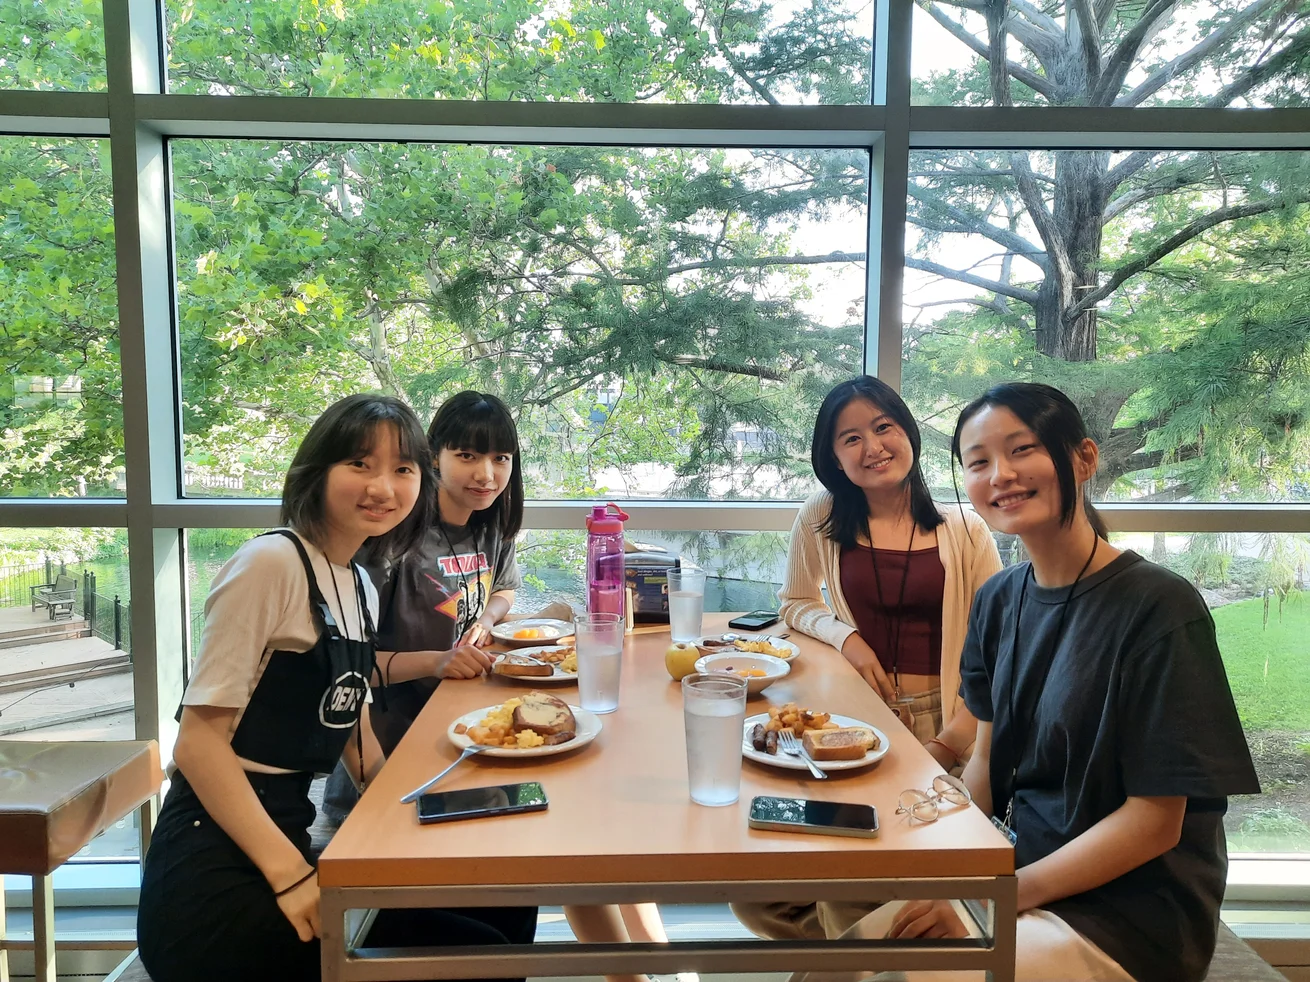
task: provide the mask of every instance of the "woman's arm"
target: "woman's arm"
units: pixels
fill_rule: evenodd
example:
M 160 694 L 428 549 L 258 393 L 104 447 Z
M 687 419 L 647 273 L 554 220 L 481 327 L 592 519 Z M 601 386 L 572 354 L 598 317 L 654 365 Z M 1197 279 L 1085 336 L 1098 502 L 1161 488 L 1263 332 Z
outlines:
M 503 620 L 513 606 L 516 594 L 515 589 L 503 589 L 492 593 L 481 616 L 469 628 L 458 644 L 463 645 L 480 645 L 489 638 L 489 628 Z
M 801 509 L 793 525 L 789 542 L 784 583 L 779 593 L 781 619 L 789 626 L 841 650 L 856 629 L 839 620 L 822 597 L 823 566 L 820 551 L 820 534 L 812 525 L 814 510 L 808 501 Z
M 946 724 L 941 732 L 927 744 L 926 748 L 943 768 L 949 770 L 958 764 L 976 738 L 978 721 L 961 701 L 950 721 Z
M 978 720 L 974 744 L 974 752 L 962 773 L 961 778 L 973 797 L 973 803 L 989 816 L 993 815 L 993 801 L 990 784 L 990 751 L 992 724 Z
M 1077 837 L 1044 858 L 1018 871 L 1018 907 L 1020 912 L 1099 887 L 1131 871 L 1174 848 L 1180 840 L 1187 799 L 1183 797 L 1129 797 L 1124 804 Z
M 288 888 L 312 869 L 293 843 L 282 833 L 261 804 L 230 744 L 229 734 L 236 710 L 232 708 L 184 705 L 173 760 L 195 792 L 206 812 L 258 868 L 275 892 Z M 303 942 L 319 934 L 317 888 L 312 879 L 277 900 Z
M 448 678 L 463 679 L 480 677 L 492 667 L 494 656 L 473 645 L 461 644 L 449 650 L 432 650 L 401 652 L 377 651 L 378 670 L 373 673 L 372 685 L 393 684 L 423 678 Z

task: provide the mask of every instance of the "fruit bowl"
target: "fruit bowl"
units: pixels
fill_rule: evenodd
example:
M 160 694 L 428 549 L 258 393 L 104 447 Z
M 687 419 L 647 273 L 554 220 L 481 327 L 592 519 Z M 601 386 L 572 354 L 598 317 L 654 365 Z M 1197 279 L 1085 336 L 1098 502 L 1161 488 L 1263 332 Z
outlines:
M 696 671 L 704 673 L 717 672 L 730 672 L 746 679 L 748 694 L 758 694 L 778 680 L 787 676 L 790 671 L 790 665 L 782 659 L 767 655 L 732 651 L 701 656 L 695 663 Z

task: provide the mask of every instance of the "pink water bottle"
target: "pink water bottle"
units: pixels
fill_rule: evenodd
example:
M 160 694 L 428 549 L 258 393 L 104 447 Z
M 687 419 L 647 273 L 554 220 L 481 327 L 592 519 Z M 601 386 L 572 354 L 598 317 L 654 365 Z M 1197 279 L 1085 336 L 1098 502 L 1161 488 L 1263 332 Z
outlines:
M 611 502 L 606 506 L 594 506 L 586 521 L 588 532 L 586 565 L 587 593 L 587 613 L 610 612 L 625 616 L 625 565 L 624 522 L 630 517 Z

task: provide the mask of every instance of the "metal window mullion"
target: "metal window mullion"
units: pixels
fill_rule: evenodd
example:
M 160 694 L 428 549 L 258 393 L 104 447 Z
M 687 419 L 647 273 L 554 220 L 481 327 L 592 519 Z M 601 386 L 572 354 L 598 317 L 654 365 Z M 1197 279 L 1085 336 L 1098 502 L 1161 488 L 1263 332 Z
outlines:
M 171 714 L 181 695 L 182 607 L 180 530 L 156 528 L 152 503 L 177 497 L 178 427 L 174 396 L 174 349 L 171 312 L 171 267 L 169 259 L 166 146 L 160 136 L 138 122 L 135 94 L 161 91 L 160 9 L 153 0 L 105 0 L 104 6 L 114 210 L 127 495 L 126 505 L 136 727 L 138 739 L 159 739 L 164 757 L 170 756 L 175 727 Z

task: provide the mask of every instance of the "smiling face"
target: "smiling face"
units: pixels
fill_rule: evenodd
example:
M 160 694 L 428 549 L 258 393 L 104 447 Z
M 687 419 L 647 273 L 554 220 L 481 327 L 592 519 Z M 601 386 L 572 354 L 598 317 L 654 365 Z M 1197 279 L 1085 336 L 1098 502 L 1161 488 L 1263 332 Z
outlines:
M 399 433 L 394 424 L 382 423 L 376 427 L 366 453 L 334 464 L 327 472 L 323 503 L 323 519 L 329 538 L 350 556 L 368 538 L 382 535 L 396 527 L 411 513 L 421 489 L 422 481 L 418 465 L 401 452 Z
M 438 492 L 443 518 L 456 524 L 464 524 L 471 513 L 489 508 L 509 485 L 513 471 L 514 454 L 504 452 L 479 453 L 469 449 L 442 448 L 437 457 L 438 477 Z
M 1062 525 L 1063 499 L 1055 461 L 1030 427 L 1011 410 L 1002 406 L 986 406 L 970 418 L 960 430 L 961 463 L 964 471 L 966 492 L 975 510 L 998 532 L 1023 536 L 1040 531 L 1057 529 Z M 1072 457 L 1075 484 L 1082 485 L 1096 470 L 1096 445 L 1087 439 Z
M 857 398 L 850 401 L 837 415 L 832 450 L 840 469 L 851 482 L 867 493 L 881 494 L 902 490 L 915 462 L 912 445 L 905 431 L 883 410 L 867 399 Z

